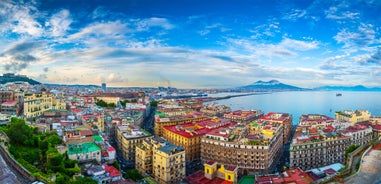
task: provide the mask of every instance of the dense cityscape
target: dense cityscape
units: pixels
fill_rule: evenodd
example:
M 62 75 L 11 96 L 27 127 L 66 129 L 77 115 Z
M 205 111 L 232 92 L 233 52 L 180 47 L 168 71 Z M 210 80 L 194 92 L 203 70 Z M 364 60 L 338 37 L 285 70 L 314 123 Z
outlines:
M 335 118 L 322 114 L 305 114 L 299 117 L 299 122 L 293 122 L 292 114 L 285 112 L 264 112 L 260 109 L 254 110 L 250 109 L 232 110 L 229 106 L 217 104 L 208 94 L 218 93 L 214 90 L 199 90 L 199 95 L 188 94 L 190 90 L 163 87 L 155 88 L 108 88 L 106 82 L 99 86 L 64 86 L 36 84 L 32 85 L 27 82 L 14 81 L 2 84 L 0 92 L 1 152 L 3 172 L 2 183 L 165 183 L 302 183 L 357 182 L 360 166 L 376 171 L 367 178 L 369 182 L 379 180 L 380 167 L 379 151 L 380 153 L 381 118 L 373 116 L 369 111 L 362 109 L 343 109 L 335 112 Z M 175 96 L 167 95 L 171 93 L 182 94 Z M 9 78 L 15 74 L 3 74 Z
M 330 183 L 381 184 L 381 0 L 305 0 L 299 1 L 273 0 L 77 0 L 0 0 L 0 184 L 246 184 L 326 184 Z

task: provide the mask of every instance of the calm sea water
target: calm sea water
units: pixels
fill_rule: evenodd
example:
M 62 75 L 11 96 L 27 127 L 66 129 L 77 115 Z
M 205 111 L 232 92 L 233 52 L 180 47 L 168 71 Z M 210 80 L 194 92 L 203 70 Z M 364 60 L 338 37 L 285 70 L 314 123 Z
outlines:
M 298 124 L 299 117 L 303 114 L 311 114 L 315 113 L 327 115 L 334 118 L 334 111 L 363 109 L 368 110 L 374 116 L 381 116 L 381 92 L 340 92 L 343 96 L 336 97 L 337 92 L 327 91 L 304 91 L 300 92 L 281 92 L 266 94 L 238 97 L 215 101 L 220 105 L 225 105 L 230 106 L 232 110 L 249 110 L 251 109 L 264 111 L 265 114 L 269 112 L 283 112 L 292 114 L 294 119 L 293 123 Z M 226 94 L 213 94 L 208 96 L 225 96 L 230 94 L 224 93 Z

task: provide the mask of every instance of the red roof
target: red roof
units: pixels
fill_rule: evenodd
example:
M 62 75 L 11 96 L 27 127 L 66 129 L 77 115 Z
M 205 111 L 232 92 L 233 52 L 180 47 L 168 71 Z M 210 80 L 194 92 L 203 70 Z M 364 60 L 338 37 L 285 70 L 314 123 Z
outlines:
M 212 128 L 212 123 L 201 122 L 196 124 L 190 123 L 179 125 L 164 126 L 163 128 L 177 134 L 187 138 L 190 138 L 204 135 L 212 130 L 215 130 L 221 128 L 225 128 L 234 125 L 234 123 L 225 124 L 221 124 L 221 122 L 214 122 L 214 124 L 219 125 L 215 127 L 217 128 Z M 211 120 L 207 120 L 205 121 L 211 122 Z M 199 127 L 198 128 L 198 129 L 195 128 Z M 192 129 L 193 127 L 193 131 Z
M 114 150 L 116 149 L 111 146 L 107 148 L 107 151 L 116 151 Z
M 235 170 L 237 166 L 231 165 L 227 166 L 225 166 L 225 169 L 230 171 L 234 171 Z
M 189 182 L 187 183 L 202 184 L 232 184 L 232 182 L 227 181 L 223 179 L 216 177 L 211 180 L 207 179 L 204 175 L 204 171 L 200 170 L 199 170 L 186 177 L 185 180 Z
M 212 165 L 217 162 L 214 162 L 216 161 L 210 160 L 208 161 L 204 164 Z
M 381 129 L 381 125 L 379 124 L 375 124 L 377 125 L 372 125 L 372 128 L 377 130 L 380 131 Z
M 110 174 L 110 177 L 114 177 L 121 176 L 121 172 L 114 167 L 115 166 L 106 165 L 105 169 L 105 173 L 106 172 Z
M 3 103 L 2 102 L 1 106 L 15 106 L 17 103 L 17 101 L 7 101 Z
M 78 113 L 82 111 L 81 109 L 74 108 L 70 110 L 73 112 Z
M 80 130 L 80 135 L 83 136 L 92 136 L 93 134 L 94 133 L 90 130 Z

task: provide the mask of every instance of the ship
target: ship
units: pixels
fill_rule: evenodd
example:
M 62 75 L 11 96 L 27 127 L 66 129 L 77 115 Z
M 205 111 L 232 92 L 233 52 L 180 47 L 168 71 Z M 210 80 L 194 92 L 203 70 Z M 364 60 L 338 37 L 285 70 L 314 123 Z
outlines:
M 343 95 L 340 93 L 336 93 L 337 98 L 338 97 Z

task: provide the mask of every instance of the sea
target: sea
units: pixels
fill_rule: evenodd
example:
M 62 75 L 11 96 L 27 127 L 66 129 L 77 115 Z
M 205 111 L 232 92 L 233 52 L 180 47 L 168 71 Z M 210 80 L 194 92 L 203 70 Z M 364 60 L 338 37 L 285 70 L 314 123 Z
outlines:
M 354 92 L 318 91 L 291 91 L 286 92 L 279 92 L 260 94 L 245 96 L 235 97 L 227 99 L 213 101 L 217 105 L 227 105 L 233 110 L 262 110 L 265 114 L 269 112 L 275 112 L 290 113 L 293 117 L 293 124 L 296 125 L 299 123 L 299 117 L 303 114 L 322 114 L 334 118 L 335 112 L 345 110 L 368 110 L 372 116 L 381 116 L 381 92 Z M 217 97 L 221 96 L 234 95 L 239 93 L 218 93 L 216 94 L 209 94 L 208 97 Z M 337 97 L 337 93 L 343 94 Z M 213 103 L 211 102 L 207 102 L 206 104 Z

